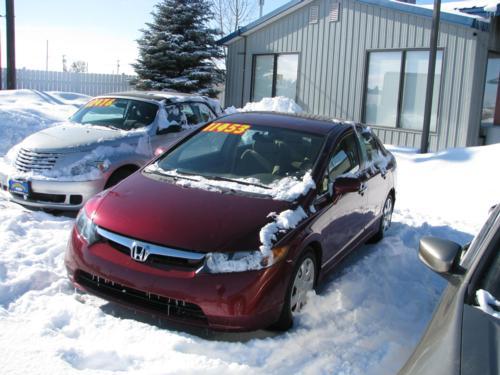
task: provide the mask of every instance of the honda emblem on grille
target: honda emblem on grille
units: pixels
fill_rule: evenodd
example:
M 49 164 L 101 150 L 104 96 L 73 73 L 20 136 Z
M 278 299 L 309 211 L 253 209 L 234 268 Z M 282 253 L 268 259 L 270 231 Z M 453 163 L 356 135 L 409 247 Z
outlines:
M 144 262 L 148 259 L 149 253 L 147 249 L 147 245 L 135 242 L 133 242 L 130 248 L 130 255 L 133 260 L 140 262 Z

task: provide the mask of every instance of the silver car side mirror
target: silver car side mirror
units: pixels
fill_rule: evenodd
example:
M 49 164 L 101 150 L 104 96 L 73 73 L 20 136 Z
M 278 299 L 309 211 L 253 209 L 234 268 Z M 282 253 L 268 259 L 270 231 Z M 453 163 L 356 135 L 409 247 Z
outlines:
M 424 237 L 420 239 L 419 252 L 419 257 L 422 262 L 435 272 L 440 273 L 449 273 L 453 267 L 456 259 L 462 248 L 462 246 L 452 241 L 433 237 Z

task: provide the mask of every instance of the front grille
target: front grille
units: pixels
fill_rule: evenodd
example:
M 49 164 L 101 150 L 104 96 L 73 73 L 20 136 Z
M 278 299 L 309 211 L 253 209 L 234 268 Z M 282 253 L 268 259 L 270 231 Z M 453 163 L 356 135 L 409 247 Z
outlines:
M 155 255 L 151 254 L 148 258 L 143 264 L 151 266 L 157 268 L 165 270 L 169 270 L 173 268 L 183 270 L 191 271 L 199 269 L 203 264 L 204 260 L 192 260 L 183 258 L 179 258 Z M 114 241 L 105 238 L 100 235 L 100 239 L 105 242 L 114 249 L 130 257 L 130 248 Z
M 21 148 L 18 153 L 15 164 L 17 169 L 23 172 L 36 171 L 44 171 L 51 170 L 54 166 L 60 154 L 54 153 L 36 152 Z
M 52 194 L 38 193 L 32 192 L 29 196 L 29 200 L 31 201 L 49 203 L 56 203 L 61 204 L 65 202 L 66 196 L 64 195 L 56 194 Z M 18 193 L 12 192 L 11 193 L 12 195 L 20 199 L 24 199 L 24 195 Z
M 207 319 L 200 307 L 194 304 L 180 300 L 162 296 L 130 288 L 80 270 L 76 272 L 75 282 L 92 291 L 96 292 L 96 294 L 129 304 L 144 308 L 153 312 L 176 319 L 184 320 L 188 320 L 206 323 Z

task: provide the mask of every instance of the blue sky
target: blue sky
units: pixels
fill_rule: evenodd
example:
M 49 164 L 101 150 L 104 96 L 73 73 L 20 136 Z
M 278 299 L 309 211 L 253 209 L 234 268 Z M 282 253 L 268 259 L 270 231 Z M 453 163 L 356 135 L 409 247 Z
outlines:
M 15 0 L 16 14 L 17 64 L 18 68 L 45 69 L 46 61 L 46 41 L 49 40 L 49 70 L 62 71 L 62 55 L 66 55 L 68 63 L 78 60 L 88 61 L 90 72 L 113 73 L 117 72 L 117 60 L 120 60 L 120 72 L 133 73 L 130 63 L 134 62 L 137 55 L 136 40 L 140 35 L 139 29 L 147 22 L 151 20 L 150 12 L 159 0 Z M 286 3 L 289 0 L 265 0 L 264 14 Z M 5 67 L 5 20 L 0 18 L 0 29 L 2 36 L 2 66 Z M 0 14 L 5 15 L 5 1 L 0 0 Z M 254 14 L 258 14 L 257 0 Z M 431 1 L 423 0 L 422 3 Z

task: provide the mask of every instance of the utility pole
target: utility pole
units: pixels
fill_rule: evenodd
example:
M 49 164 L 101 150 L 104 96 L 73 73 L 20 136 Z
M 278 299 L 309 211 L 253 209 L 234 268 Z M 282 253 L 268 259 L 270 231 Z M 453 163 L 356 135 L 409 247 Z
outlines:
M 424 112 L 423 127 L 420 152 L 423 153 L 428 153 L 429 142 L 430 124 L 432 111 L 433 97 L 434 81 L 436 60 L 439 30 L 440 12 L 441 0 L 434 0 L 433 14 L 429 57 L 427 77 L 426 94 Z
M 16 89 L 16 71 L 15 48 L 15 31 L 14 0 L 6 0 L 6 17 L 7 57 L 7 89 Z
M 120 61 L 118 58 L 117 63 L 117 69 L 116 74 L 119 74 L 120 68 Z
M 47 39 L 46 44 L 46 71 L 48 71 L 49 57 L 49 42 Z
M 67 72 L 67 64 L 66 55 L 62 55 L 62 70 L 63 72 Z
M 259 17 L 260 19 L 263 15 L 264 0 L 259 0 Z

